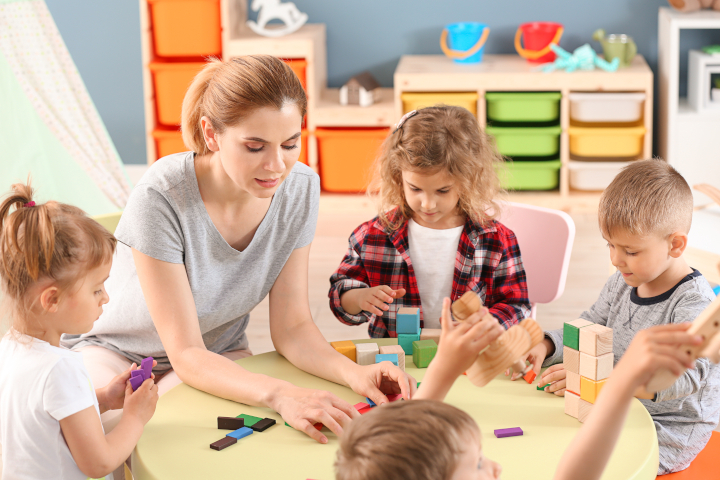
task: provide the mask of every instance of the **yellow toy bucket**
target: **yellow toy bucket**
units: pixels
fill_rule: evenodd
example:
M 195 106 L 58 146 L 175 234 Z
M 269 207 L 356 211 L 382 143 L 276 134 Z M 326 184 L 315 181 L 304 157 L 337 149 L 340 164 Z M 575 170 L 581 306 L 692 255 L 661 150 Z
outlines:
M 554 61 L 556 57 L 555 53 L 550 49 L 550 43 L 558 44 L 563 33 L 563 25 L 552 22 L 531 22 L 520 25 L 516 33 L 515 40 L 515 47 L 519 55 L 524 58 L 533 63 L 546 63 Z M 525 47 L 523 48 L 522 41 L 523 35 Z

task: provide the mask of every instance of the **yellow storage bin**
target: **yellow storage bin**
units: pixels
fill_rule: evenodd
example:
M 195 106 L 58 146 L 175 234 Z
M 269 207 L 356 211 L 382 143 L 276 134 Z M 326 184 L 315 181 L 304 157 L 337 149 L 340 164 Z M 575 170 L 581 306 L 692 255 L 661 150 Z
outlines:
M 646 130 L 643 126 L 619 128 L 589 127 L 572 127 L 568 128 L 570 154 L 574 156 L 587 157 L 637 157 L 642 154 L 643 142 Z
M 477 116 L 477 104 L 479 96 L 476 92 L 434 92 L 430 93 L 403 93 L 401 97 L 403 104 L 404 113 L 415 110 L 440 104 L 462 107 L 470 111 L 473 115 Z

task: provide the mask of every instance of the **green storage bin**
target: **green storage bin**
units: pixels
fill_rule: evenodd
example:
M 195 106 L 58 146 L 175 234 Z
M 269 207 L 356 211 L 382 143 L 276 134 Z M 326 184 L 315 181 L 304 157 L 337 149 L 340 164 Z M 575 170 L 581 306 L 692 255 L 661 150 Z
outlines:
M 503 188 L 510 190 L 550 190 L 558 188 L 559 184 L 559 171 L 561 167 L 561 160 L 552 160 L 550 161 L 509 161 L 498 167 L 498 174 Z
M 557 121 L 559 117 L 559 102 L 562 95 L 558 92 L 490 92 L 485 94 L 487 105 L 487 116 L 490 121 L 513 122 L 546 122 Z
M 561 133 L 561 126 L 543 127 L 494 127 L 490 126 L 485 129 L 487 133 L 495 137 L 497 149 L 502 155 L 511 156 L 548 156 L 557 155 L 559 151 L 559 137 Z

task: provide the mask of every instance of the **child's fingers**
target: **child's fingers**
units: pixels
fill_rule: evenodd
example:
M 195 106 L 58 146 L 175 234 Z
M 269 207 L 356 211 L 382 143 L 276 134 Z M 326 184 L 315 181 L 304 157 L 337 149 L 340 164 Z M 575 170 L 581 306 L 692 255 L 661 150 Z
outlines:
M 445 297 L 443 300 L 443 305 L 441 315 L 441 328 L 443 334 L 447 333 L 451 331 L 455 328 L 451 319 L 451 312 L 450 307 L 451 303 L 449 298 Z
M 363 310 L 371 313 L 378 316 L 383 316 L 384 312 L 384 311 L 370 303 L 369 301 L 365 301 L 363 306 Z
M 377 296 L 372 296 L 366 301 L 372 305 L 384 311 L 388 310 L 389 306 L 383 300 L 383 299 Z
M 385 303 L 391 303 L 393 300 L 392 294 L 393 290 L 386 286 L 382 286 L 382 287 L 378 289 L 373 293 L 374 297 Z
M 125 398 L 128 398 L 133 392 L 131 384 L 130 384 L 129 380 L 128 380 L 125 385 Z
M 564 391 L 566 388 L 566 379 L 563 379 L 549 385 L 545 390 L 546 392 L 558 394 L 556 393 L 563 389 L 563 394 L 564 396 Z
M 398 288 L 400 289 L 394 290 L 394 294 L 395 298 L 399 298 L 403 297 L 406 293 L 406 289 L 402 288 Z
M 545 370 L 546 371 L 542 374 L 539 384 L 543 385 L 547 384 L 565 377 L 566 375 L 563 363 L 552 366 Z M 563 373 L 557 373 L 561 371 Z

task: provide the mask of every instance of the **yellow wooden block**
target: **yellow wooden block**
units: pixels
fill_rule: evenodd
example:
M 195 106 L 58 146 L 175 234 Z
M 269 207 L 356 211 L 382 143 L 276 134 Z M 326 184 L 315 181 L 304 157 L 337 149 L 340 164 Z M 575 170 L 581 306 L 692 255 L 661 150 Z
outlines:
M 606 379 L 598 381 L 595 381 L 581 376 L 580 380 L 581 384 L 580 389 L 580 395 L 581 399 L 593 404 L 594 404 L 601 390 L 606 383 Z
M 351 341 L 338 341 L 336 342 L 331 342 L 331 346 L 335 349 L 340 353 L 344 355 L 354 362 L 356 362 L 356 348 L 355 344 Z

